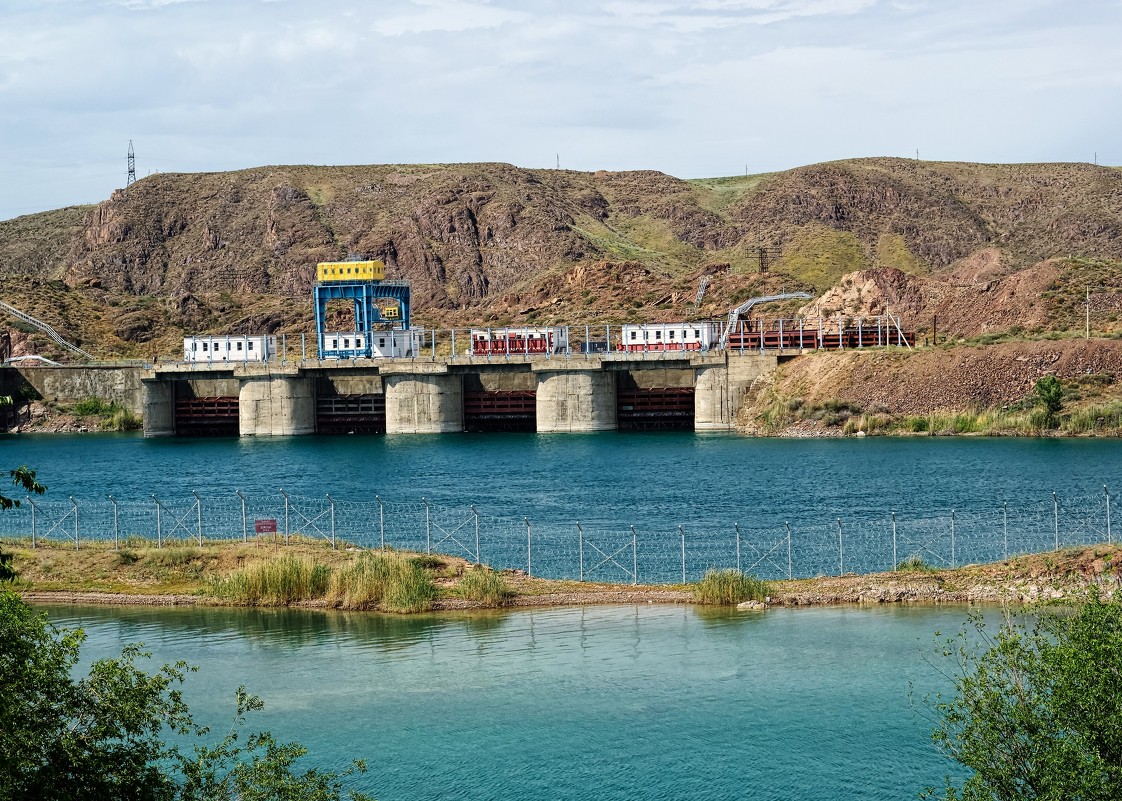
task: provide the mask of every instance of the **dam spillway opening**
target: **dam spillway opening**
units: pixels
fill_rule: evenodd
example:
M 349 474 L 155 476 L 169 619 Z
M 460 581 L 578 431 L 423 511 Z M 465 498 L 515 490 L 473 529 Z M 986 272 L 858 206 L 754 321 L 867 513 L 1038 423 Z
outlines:
M 175 435 L 183 437 L 227 436 L 235 437 L 239 435 L 239 399 L 235 397 L 205 397 L 181 396 L 177 393 L 175 400 Z
M 536 392 L 525 390 L 508 390 L 490 391 L 465 389 L 463 396 L 463 412 L 464 430 L 468 432 L 534 432 L 537 428 Z
M 695 421 L 695 391 L 693 387 L 622 388 L 617 389 L 617 426 L 620 431 L 671 430 L 693 430 Z
M 386 434 L 386 403 L 384 394 L 361 394 L 337 395 L 321 395 L 316 397 L 316 432 L 322 434 Z

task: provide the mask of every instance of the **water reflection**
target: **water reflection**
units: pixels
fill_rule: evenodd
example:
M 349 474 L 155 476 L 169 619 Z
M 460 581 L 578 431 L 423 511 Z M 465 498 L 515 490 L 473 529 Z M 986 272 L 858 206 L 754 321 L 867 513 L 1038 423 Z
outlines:
M 90 608 L 52 607 L 49 613 L 61 625 L 82 625 L 91 633 L 86 659 L 118 652 L 122 643 L 144 639 L 157 663 L 185 658 L 201 667 L 188 681 L 188 699 L 205 723 L 225 724 L 236 685 L 245 684 L 267 702 L 260 725 L 307 744 L 322 766 L 343 767 L 352 756 L 369 756 L 373 769 L 366 788 L 380 799 L 506 798 L 607 799 L 710 797 L 816 799 L 835 798 L 901 799 L 945 775 L 949 766 L 931 749 L 928 726 L 913 715 L 908 687 L 939 689 L 941 679 L 927 663 L 935 629 L 952 630 L 962 623 L 964 610 L 907 608 L 784 610 L 755 614 L 681 606 L 641 605 L 410 616 L 290 610 Z

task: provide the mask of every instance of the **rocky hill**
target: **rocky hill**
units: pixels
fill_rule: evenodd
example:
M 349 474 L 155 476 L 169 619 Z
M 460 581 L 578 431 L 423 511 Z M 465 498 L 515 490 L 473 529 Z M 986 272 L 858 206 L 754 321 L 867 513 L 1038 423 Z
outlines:
M 804 308 L 780 307 L 775 313 L 872 315 L 888 308 L 925 333 L 967 338 L 1082 329 L 1088 293 L 1096 332 L 1112 333 L 1122 306 L 1122 171 L 1084 164 L 992 165 L 863 159 L 810 166 L 770 175 L 686 181 L 655 172 L 594 173 L 522 169 L 502 164 L 258 168 L 229 173 L 152 175 L 94 207 L 75 207 L 0 222 L 0 298 L 51 323 L 64 335 L 100 356 L 172 354 L 184 332 L 246 333 L 311 331 L 310 288 L 316 262 L 360 255 L 385 260 L 389 276 L 413 282 L 415 320 L 432 326 L 715 318 L 744 298 L 784 290 L 809 290 L 819 298 Z M 51 347 L 16 333 L 16 346 L 50 355 Z M 700 308 L 693 305 L 703 275 L 710 281 Z

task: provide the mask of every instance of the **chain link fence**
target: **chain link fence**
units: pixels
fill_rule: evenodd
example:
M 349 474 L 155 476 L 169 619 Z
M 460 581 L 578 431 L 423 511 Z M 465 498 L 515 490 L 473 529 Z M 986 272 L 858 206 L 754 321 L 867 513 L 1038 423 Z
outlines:
M 541 521 L 492 515 L 475 505 L 437 505 L 422 497 L 419 501 L 386 500 L 378 496 L 366 501 L 298 496 L 281 491 L 274 495 L 199 495 L 169 498 L 45 501 L 31 498 L 0 516 L 0 536 L 40 546 L 81 548 L 94 542 L 119 548 L 140 544 L 162 546 L 263 538 L 285 543 L 293 537 L 321 540 L 333 547 L 383 548 L 455 556 L 501 569 L 519 569 L 538 577 L 626 583 L 671 583 L 697 581 L 710 568 L 732 568 L 770 579 L 887 571 L 909 559 L 940 568 L 995 561 L 1015 555 L 1113 541 L 1110 493 L 1105 489 L 1098 495 L 1064 498 L 1054 493 L 1020 506 L 934 510 L 850 510 L 843 515 L 785 521 L 768 519 L 732 521 L 725 528 L 678 526 L 659 528 L 586 526 L 578 522 Z

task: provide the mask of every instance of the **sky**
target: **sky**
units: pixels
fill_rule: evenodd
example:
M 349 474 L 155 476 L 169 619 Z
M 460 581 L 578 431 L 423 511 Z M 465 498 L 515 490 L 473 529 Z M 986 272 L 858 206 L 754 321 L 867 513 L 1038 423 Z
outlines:
M 871 156 L 990 162 L 1078 161 L 1122 165 L 1122 0 L 548 0 L 0 0 L 0 219 L 104 199 L 126 182 L 128 143 L 134 142 L 138 178 L 157 172 L 208 172 L 275 164 L 367 164 L 502 161 L 524 167 L 587 170 L 655 169 L 684 179 L 767 172 L 836 159 Z

